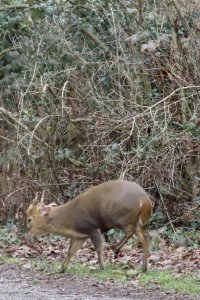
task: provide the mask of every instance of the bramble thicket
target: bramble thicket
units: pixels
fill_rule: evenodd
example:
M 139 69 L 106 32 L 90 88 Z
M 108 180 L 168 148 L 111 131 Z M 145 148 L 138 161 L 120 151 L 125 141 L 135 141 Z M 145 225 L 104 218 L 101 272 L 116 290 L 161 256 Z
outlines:
M 0 152 L 0 221 L 4 224 L 11 219 L 21 222 L 24 218 L 24 211 L 36 195 L 41 195 L 44 189 L 46 202 L 66 202 L 85 189 L 111 179 L 123 178 L 140 183 L 150 195 L 154 203 L 154 217 L 152 222 L 156 227 L 168 224 L 173 227 L 177 225 L 199 228 L 200 220 L 200 57 L 200 5 L 198 0 L 161 0 L 114 1 L 102 0 L 12 1 L 2 0 L 0 8 Z

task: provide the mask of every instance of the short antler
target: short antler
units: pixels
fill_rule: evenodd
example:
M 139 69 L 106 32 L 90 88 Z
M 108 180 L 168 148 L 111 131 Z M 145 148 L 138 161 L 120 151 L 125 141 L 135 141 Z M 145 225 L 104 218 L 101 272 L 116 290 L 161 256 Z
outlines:
M 46 193 L 45 188 L 42 193 L 41 200 L 40 202 L 43 203 L 44 201 L 45 195 L 45 191 Z
M 35 197 L 33 200 L 32 204 L 36 204 L 38 201 L 38 197 L 39 193 L 37 191 Z

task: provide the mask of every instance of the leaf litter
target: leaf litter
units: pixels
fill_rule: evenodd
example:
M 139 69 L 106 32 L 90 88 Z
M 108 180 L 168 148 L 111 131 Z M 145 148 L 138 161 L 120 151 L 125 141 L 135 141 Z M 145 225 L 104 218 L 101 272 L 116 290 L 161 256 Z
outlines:
M 15 266 L 15 268 L 19 268 L 22 273 L 36 272 L 30 262 L 30 259 L 46 260 L 62 263 L 66 255 L 69 243 L 67 239 L 58 237 L 42 238 L 30 240 L 27 236 L 20 237 L 16 229 L 11 236 L 11 240 L 9 240 L 10 236 L 8 234 L 8 239 L 0 239 L 0 256 L 8 256 L 12 258 L 17 258 L 22 262 L 22 266 Z M 180 277 L 190 272 L 200 279 L 200 249 L 195 249 L 185 246 L 178 246 L 165 240 L 160 238 L 159 241 L 152 241 L 149 259 L 149 269 L 160 270 L 169 270 L 175 273 L 175 277 Z M 141 265 L 142 257 L 142 250 L 133 240 L 122 248 L 117 259 L 114 259 L 112 250 L 109 244 L 104 244 L 104 257 L 106 265 L 110 265 L 120 264 L 120 270 L 114 270 L 114 275 L 125 270 L 126 277 L 129 281 L 126 288 L 127 293 L 121 293 L 120 299 L 128 297 L 131 295 L 126 296 L 130 288 L 130 295 L 133 288 L 141 289 L 139 278 L 139 273 L 136 268 Z M 72 259 L 72 263 L 77 262 L 88 267 L 91 272 L 98 268 L 97 257 L 96 253 L 91 242 L 88 240 Z M 116 298 L 118 296 L 113 293 L 110 295 L 108 285 L 114 286 L 121 291 L 119 284 L 110 280 L 99 282 L 96 278 L 84 276 L 78 277 L 80 282 L 89 281 L 95 289 L 98 285 L 98 294 L 101 289 L 105 292 L 101 295 L 105 297 L 107 289 L 108 299 Z M 61 284 L 59 278 L 65 278 L 69 279 L 73 275 L 60 275 L 56 274 L 56 281 L 59 289 Z M 187 296 L 172 298 L 175 294 L 174 290 L 169 299 L 198 299 Z M 88 288 L 85 288 L 83 283 L 83 287 L 79 289 L 80 294 L 88 294 Z M 46 277 L 47 281 L 51 281 L 55 276 L 42 274 L 42 280 Z M 150 289 L 158 288 L 157 284 L 153 282 Z M 149 297 L 155 299 L 161 299 L 160 294 L 160 290 L 156 298 Z M 150 299 L 142 297 L 137 299 Z

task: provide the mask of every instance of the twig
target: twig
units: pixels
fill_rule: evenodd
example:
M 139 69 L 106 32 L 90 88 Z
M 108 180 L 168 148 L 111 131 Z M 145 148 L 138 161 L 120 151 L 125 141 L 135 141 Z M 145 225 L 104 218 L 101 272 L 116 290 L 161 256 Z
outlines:
M 134 116 L 130 118 L 124 119 L 123 118 L 123 123 L 127 122 L 132 121 L 132 124 L 131 129 L 129 133 L 128 137 L 127 137 L 122 141 L 121 141 L 120 145 L 121 145 L 131 137 L 134 129 L 135 123 L 136 118 L 143 116 L 148 112 L 150 111 L 151 113 L 152 108 L 153 108 L 164 102 L 169 99 L 175 94 L 180 91 L 182 91 L 188 89 L 195 88 L 200 89 L 200 86 L 185 86 L 187 87 L 182 87 L 178 88 L 167 96 L 154 104 L 142 112 L 141 112 Z M 185 102 L 185 97 L 177 101 L 184 100 Z M 117 125 L 116 128 L 118 127 Z
M 12 50 L 21 49 L 21 46 L 13 46 L 15 47 L 10 47 L 2 50 L 1 52 L 0 50 L 0 57 L 6 53 L 12 51 Z
M 64 100 L 64 95 L 65 89 L 68 84 L 69 80 L 68 80 L 66 81 L 65 81 L 64 85 L 63 85 L 61 98 L 62 100 L 62 109 L 61 107 L 62 114 L 62 118 L 63 120 L 64 112 L 64 103 L 63 98 Z
M 199 89 L 200 89 L 200 85 L 194 86 L 196 85 L 194 85 L 190 86 L 180 87 L 175 90 L 167 96 L 154 104 L 142 112 L 130 118 L 127 118 L 126 121 L 134 120 L 136 118 L 143 115 L 149 111 L 153 108 L 164 102 L 169 99 L 175 94 L 181 90 L 185 90 L 194 88 Z M 185 101 L 185 97 L 183 100 Z M 181 98 L 180 100 L 182 100 Z
M 142 2 L 144 1 L 140 0 L 137 0 L 138 4 L 139 19 L 139 23 L 142 24 L 144 20 L 143 15 L 143 3 Z
M 52 94 L 54 98 L 58 98 L 57 97 L 52 88 L 50 88 L 52 87 L 48 85 L 50 84 L 45 84 L 42 91 L 44 95 L 45 94 L 46 94 L 48 90 L 51 94 Z
M 22 128 L 27 131 L 28 131 L 29 134 L 31 134 L 30 145 L 29 143 L 28 152 L 30 155 L 30 149 L 32 145 L 33 136 L 38 142 L 40 142 L 48 148 L 50 148 L 49 144 L 45 142 L 46 141 L 40 139 L 35 133 L 41 123 L 46 119 L 53 116 L 47 116 L 38 122 L 33 131 L 31 132 L 29 128 L 15 118 L 14 118 L 10 112 L 6 110 L 2 107 L 0 107 L 0 112 L 1 112 L 10 118 L 15 123 L 16 123 Z M 81 162 L 71 158 L 66 158 L 70 163 L 76 166 L 81 167 L 86 167 L 87 165 Z
M 55 160 L 51 159 L 50 153 L 48 151 L 48 157 L 51 167 L 53 174 L 58 185 L 58 187 L 62 195 L 63 199 L 65 199 L 65 196 L 64 191 L 62 187 L 58 176 L 57 175 L 55 164 Z
M 166 225 L 167 226 L 172 223 L 174 223 L 180 220 L 190 212 L 194 210 L 197 210 L 197 208 L 200 208 L 200 204 L 198 204 L 198 205 L 192 208 L 187 210 L 187 212 L 182 215 L 182 216 L 177 218 L 173 220 L 169 220 L 171 221 L 164 225 Z
M 2 7 L 0 7 L 0 12 L 3 11 L 5 11 L 9 9 L 22 9 L 29 8 L 29 5 L 27 4 L 9 4 L 11 5 L 6 5 Z
M 81 118 L 71 119 L 70 117 L 70 122 L 73 123 L 88 122 L 92 122 L 94 121 L 90 118 Z
M 175 229 L 173 225 L 173 222 L 170 218 L 166 205 L 165 205 L 163 197 L 161 193 L 157 184 L 158 183 L 155 183 L 160 197 L 164 208 L 166 212 L 167 216 L 169 220 L 169 223 L 167 223 L 171 226 L 173 231 L 174 231 L 175 236 L 177 237 L 177 234 Z
M 175 0 L 171 0 L 176 10 L 179 17 L 183 23 L 185 27 L 189 32 L 190 28 L 190 27 L 183 16 Z
M 109 49 L 103 44 L 105 43 L 103 43 L 96 37 L 91 33 L 85 30 L 86 29 L 81 29 L 82 33 L 89 38 L 97 45 L 101 47 L 103 50 L 104 48 L 105 54 L 106 55 L 108 55 Z

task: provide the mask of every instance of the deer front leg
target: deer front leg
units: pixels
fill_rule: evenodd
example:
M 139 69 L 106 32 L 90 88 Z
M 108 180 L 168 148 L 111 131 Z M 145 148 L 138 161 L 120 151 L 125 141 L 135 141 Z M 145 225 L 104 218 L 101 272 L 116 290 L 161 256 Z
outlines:
M 61 269 L 61 273 L 64 273 L 66 271 L 71 258 L 72 258 L 81 247 L 86 240 L 86 238 L 80 239 L 76 238 L 72 238 L 70 242 L 69 248 L 68 250 L 67 257 L 65 259 Z

